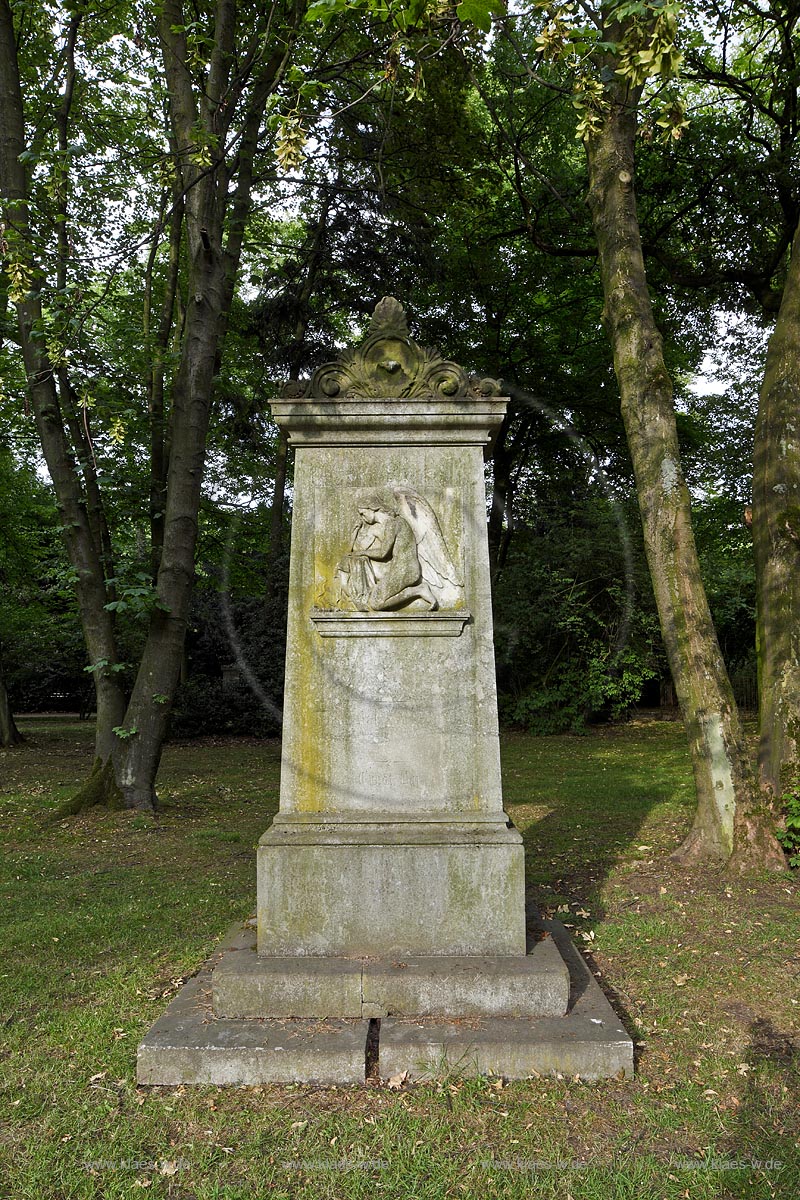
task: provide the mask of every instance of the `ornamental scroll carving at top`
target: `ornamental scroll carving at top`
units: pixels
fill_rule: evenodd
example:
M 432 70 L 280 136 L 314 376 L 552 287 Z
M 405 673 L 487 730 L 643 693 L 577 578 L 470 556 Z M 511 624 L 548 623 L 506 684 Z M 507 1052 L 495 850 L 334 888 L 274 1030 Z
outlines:
M 344 352 L 338 359 L 317 369 L 310 381 L 293 381 L 283 390 L 284 397 L 329 400 L 383 397 L 439 397 L 443 399 L 479 398 L 499 395 L 501 386 L 498 380 L 468 375 L 459 365 L 444 359 L 436 350 L 422 348 L 410 338 L 405 310 L 396 299 L 387 296 L 376 306 L 366 338 L 360 345 Z

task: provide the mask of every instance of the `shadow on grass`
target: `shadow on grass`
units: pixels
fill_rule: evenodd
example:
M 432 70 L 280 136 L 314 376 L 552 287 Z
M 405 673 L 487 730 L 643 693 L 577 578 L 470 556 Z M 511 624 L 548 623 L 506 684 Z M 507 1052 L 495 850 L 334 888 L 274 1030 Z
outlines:
M 504 756 L 505 806 L 524 837 L 529 904 L 534 908 L 551 909 L 566 904 L 591 904 L 592 920 L 603 918 L 602 890 L 608 874 L 620 860 L 647 859 L 671 852 L 688 828 L 693 809 L 692 779 L 683 730 L 674 726 L 635 734 L 524 740 L 505 739 Z M 535 747 L 537 758 L 523 757 L 525 745 Z M 520 785 L 528 790 L 524 797 L 517 795 Z
M 505 806 L 522 833 L 526 860 L 526 912 L 529 931 L 535 931 L 539 914 L 554 915 L 564 922 L 587 965 L 637 1044 L 637 1062 L 641 1029 L 628 1001 L 599 969 L 591 953 L 592 942 L 581 936 L 608 915 L 603 889 L 610 873 L 621 861 L 642 866 L 673 851 L 688 828 L 693 813 L 694 793 L 683 727 L 652 724 L 637 730 L 626 727 L 586 735 L 535 739 L 504 737 L 503 757 Z
M 800 1044 L 792 1035 L 782 1032 L 767 1018 L 757 1018 L 749 1026 L 750 1043 L 745 1056 L 746 1080 L 734 1129 L 724 1144 L 724 1151 L 717 1166 L 726 1172 L 726 1195 L 733 1200 L 757 1200 L 800 1195 L 800 1149 L 798 1145 L 798 1113 L 800 1109 Z

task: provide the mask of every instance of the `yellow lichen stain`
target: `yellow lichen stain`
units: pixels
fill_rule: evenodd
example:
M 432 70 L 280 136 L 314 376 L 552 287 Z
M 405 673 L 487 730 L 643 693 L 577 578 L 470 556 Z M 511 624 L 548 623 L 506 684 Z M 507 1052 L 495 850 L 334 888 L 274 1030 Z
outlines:
M 315 553 L 314 560 L 314 581 L 311 598 L 311 605 L 323 609 L 330 606 L 330 598 L 331 582 L 333 575 L 330 565 Z
M 322 716 L 316 701 L 314 682 L 317 655 L 322 653 L 323 645 L 314 643 L 314 635 L 302 634 L 296 639 L 295 648 L 296 655 L 294 665 L 297 705 L 298 735 L 295 739 L 294 748 L 297 760 L 294 764 L 296 810 L 303 812 L 318 812 L 324 809 L 323 793 L 325 771 L 322 751 L 324 734 Z

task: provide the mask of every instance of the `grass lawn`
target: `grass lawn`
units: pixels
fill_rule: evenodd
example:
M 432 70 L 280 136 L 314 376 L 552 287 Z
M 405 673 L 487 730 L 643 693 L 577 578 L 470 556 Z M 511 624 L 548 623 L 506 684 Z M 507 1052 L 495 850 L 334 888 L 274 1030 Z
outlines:
M 592 1084 L 543 1077 L 512 1084 L 447 1075 L 417 1087 L 136 1089 L 135 1048 L 141 1036 L 230 925 L 255 907 L 255 845 L 277 806 L 279 751 L 277 742 L 209 740 L 166 747 L 160 781 L 161 813 L 157 824 L 137 815 L 95 812 L 54 825 L 45 818 L 77 786 L 91 758 L 91 728 L 62 719 L 22 719 L 25 745 L 0 753 L 0 802 L 5 846 L 0 867 L 3 960 L 0 969 L 0 1196 L 23 1200 L 138 1196 L 233 1200 L 255 1197 L 328 1198 L 552 1197 L 567 1200 L 797 1197 L 800 1193 L 800 888 L 792 875 L 737 880 L 678 868 L 668 857 L 691 823 L 692 786 L 681 726 L 647 721 L 579 737 L 503 738 L 505 803 L 525 838 L 532 901 L 566 922 L 639 1045 L 636 1079 Z

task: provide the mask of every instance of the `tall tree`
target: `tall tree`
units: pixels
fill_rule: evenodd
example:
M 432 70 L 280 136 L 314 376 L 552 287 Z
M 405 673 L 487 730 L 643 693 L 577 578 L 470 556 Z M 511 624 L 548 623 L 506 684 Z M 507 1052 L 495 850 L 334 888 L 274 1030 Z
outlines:
M 761 736 L 759 762 L 762 783 L 775 798 L 781 795 L 782 787 L 796 782 L 800 758 L 800 225 L 798 229 L 775 328 L 769 343 L 756 427 L 753 497 L 753 526 L 757 587 L 757 615 Z
M 800 597 L 797 507 L 800 500 L 800 453 L 797 442 L 798 402 L 800 398 L 800 340 L 797 323 L 800 310 L 800 176 L 796 164 L 800 138 L 800 3 L 794 0 L 767 0 L 757 5 L 741 0 L 724 4 L 714 1 L 706 11 L 717 23 L 718 36 L 709 42 L 698 39 L 688 55 L 688 69 L 710 98 L 713 125 L 728 144 L 716 155 L 715 186 L 708 192 L 709 225 L 724 234 L 713 255 L 704 252 L 707 238 L 695 239 L 695 251 L 678 275 L 686 282 L 723 295 L 728 304 L 742 304 L 742 293 L 753 297 L 768 322 L 777 317 L 767 353 L 756 422 L 753 473 L 753 533 L 756 573 L 760 713 L 759 775 L 766 797 L 775 801 L 786 784 L 796 782 L 800 766 Z
M 14 11 L 6 0 L 0 2 L 0 101 L 4 115 L 0 137 L 0 196 L 3 206 L 5 267 L 10 278 L 9 297 L 16 309 L 30 395 L 44 456 L 56 489 L 69 556 L 76 573 L 76 586 L 90 659 L 97 665 L 96 676 L 98 723 L 96 743 L 97 761 L 108 761 L 114 745 L 113 726 L 121 724 L 125 708 L 123 694 L 113 668 L 116 661 L 113 614 L 106 608 L 109 599 L 103 562 L 104 516 L 97 502 L 96 479 L 84 435 L 76 415 L 62 410 L 62 399 L 71 405 L 73 394 L 58 396 L 57 369 L 46 340 L 42 288 L 44 267 L 35 248 L 35 231 L 31 217 L 31 162 L 37 155 L 27 138 Z M 75 42 L 82 15 L 77 10 L 66 17 L 63 60 L 64 86 L 57 112 L 60 183 L 53 187 L 58 216 L 63 218 L 64 131 L 74 94 L 75 72 Z M 58 233 L 59 259 L 56 273 L 62 281 L 64 236 L 62 219 Z M 82 454 L 79 462 L 67 428 L 76 433 Z M 29 40 L 38 52 L 42 48 L 29 31 Z M 59 380 L 67 382 L 63 368 Z
M 605 304 L 604 321 L 611 343 L 629 449 L 634 469 L 645 543 L 666 652 L 687 729 L 697 795 L 695 822 L 680 852 L 687 861 L 715 860 L 743 868 L 751 866 L 783 867 L 784 859 L 772 832 L 770 815 L 760 803 L 749 755 L 707 603 L 692 530 L 689 495 L 681 465 L 671 380 L 647 282 L 635 194 L 635 152 L 639 112 L 648 79 L 670 79 L 678 65 L 677 7 L 668 0 L 626 0 L 622 3 L 582 5 L 595 29 L 575 28 L 572 4 L 548 5 L 538 44 L 544 56 L 570 63 L 579 134 L 585 145 L 589 179 L 588 201 L 595 235 Z M 684 120 L 680 105 L 670 96 L 658 118 L 665 132 L 679 136 Z
M 175 327 L 175 270 L 168 272 L 156 344 L 163 358 L 167 329 L 176 331 L 168 417 L 163 413 L 163 380 L 154 373 L 151 390 L 153 538 L 156 573 L 146 641 L 131 695 L 125 698 L 119 683 L 114 613 L 119 604 L 112 583 L 107 519 L 85 423 L 77 419 L 76 395 L 62 354 L 54 353 L 43 298 L 49 282 L 41 249 L 43 232 L 32 219 L 31 197 L 35 184 L 28 164 L 34 157 L 27 137 L 18 45 L 23 15 L 5 0 L 0 3 L 0 95 L 5 116 L 0 142 L 0 188 L 12 249 L 10 273 L 32 403 L 47 464 L 56 490 L 70 559 L 76 571 L 79 604 L 99 694 L 95 770 L 81 802 L 112 798 L 128 807 L 152 808 L 155 801 L 154 787 L 170 706 L 178 677 L 192 585 L 199 500 L 212 391 L 241 252 L 265 110 L 288 70 L 304 9 L 302 0 L 243 15 L 233 0 L 222 0 L 190 21 L 177 0 L 138 12 L 116 5 L 116 28 L 106 26 L 101 39 L 106 52 L 113 37 L 121 38 L 125 20 L 144 24 L 145 37 L 160 44 L 174 186 L 171 207 L 165 218 L 174 258 L 180 239 L 185 247 L 185 306 Z M 66 10 L 62 52 L 53 65 L 64 81 L 56 118 L 58 141 L 54 170 L 57 232 L 56 291 L 66 288 L 70 219 L 65 180 L 81 59 L 79 37 L 87 9 Z M 99 44 L 84 47 L 90 61 Z

